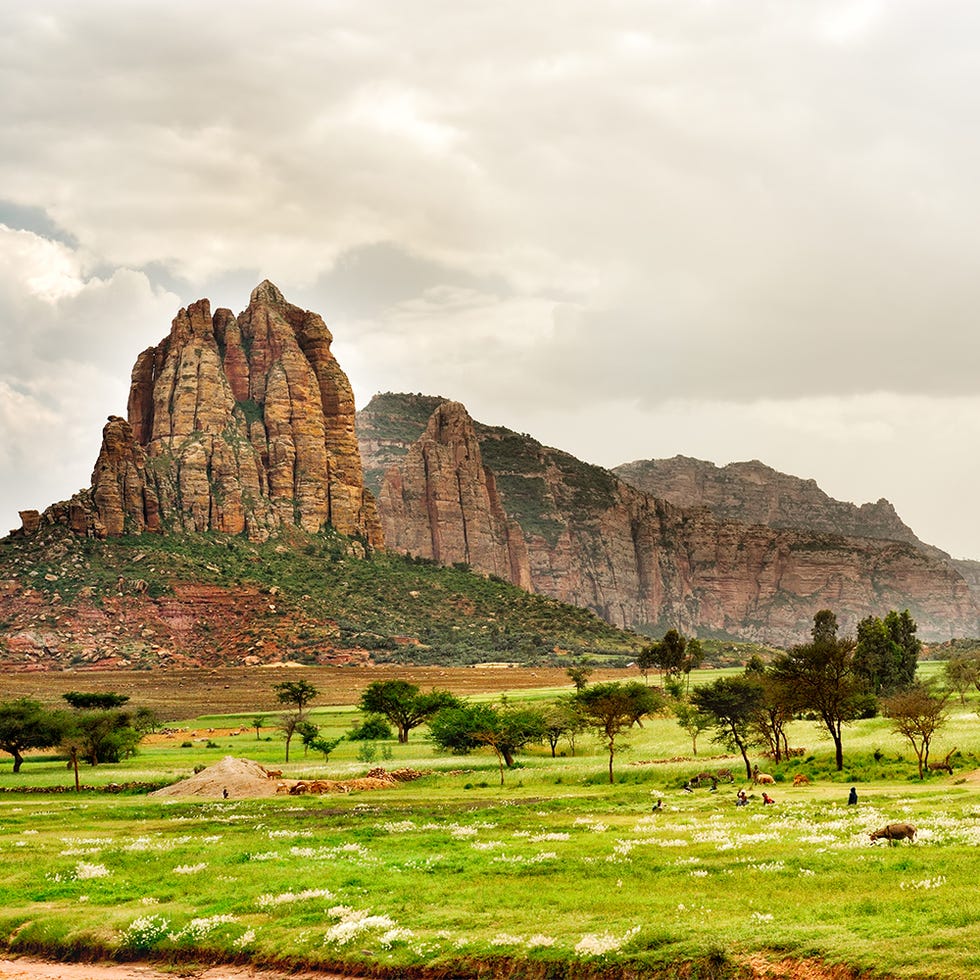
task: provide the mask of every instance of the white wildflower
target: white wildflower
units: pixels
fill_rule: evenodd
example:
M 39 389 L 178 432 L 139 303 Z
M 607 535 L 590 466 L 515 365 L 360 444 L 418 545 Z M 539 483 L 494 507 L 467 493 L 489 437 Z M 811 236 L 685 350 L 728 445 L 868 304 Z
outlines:
M 93 864 L 85 862 L 78 862 L 75 869 L 74 876 L 76 880 L 82 880 L 106 877 L 111 873 L 103 864 Z
M 575 952 L 584 956 L 601 956 L 620 949 L 639 932 L 640 926 L 635 926 L 621 936 L 616 936 L 610 933 L 594 934 L 585 934 L 575 946 Z
M 206 869 L 208 865 L 204 862 L 193 865 L 181 865 L 174 867 L 173 872 L 175 874 L 185 875 L 198 873 Z

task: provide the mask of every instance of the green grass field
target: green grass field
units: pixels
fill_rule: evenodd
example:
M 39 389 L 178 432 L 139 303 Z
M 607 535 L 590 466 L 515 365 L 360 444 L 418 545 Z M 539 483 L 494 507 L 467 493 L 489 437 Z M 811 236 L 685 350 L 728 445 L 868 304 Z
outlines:
M 956 772 L 918 781 L 912 755 L 880 718 L 849 725 L 845 738 L 845 773 L 833 773 L 831 747 L 810 723 L 796 722 L 790 741 L 808 752 L 780 767 L 758 760 L 776 776 L 775 806 L 763 808 L 758 790 L 747 808 L 734 808 L 735 783 L 685 794 L 683 781 L 701 769 L 740 768 L 702 735 L 696 760 L 687 735 L 670 719 L 647 720 L 616 759 L 616 784 L 608 785 L 605 754 L 590 736 L 579 737 L 576 754 L 553 759 L 543 747 L 524 754 L 501 788 L 493 755 L 438 756 L 419 730 L 406 745 L 379 743 L 372 762 L 357 743 L 341 742 L 326 764 L 294 743 L 291 764 L 283 766 L 283 742 L 270 727 L 257 739 L 248 715 L 173 720 L 188 731 L 171 742 L 145 745 L 130 761 L 81 771 L 85 784 L 174 781 L 227 755 L 253 759 L 292 776 L 353 777 L 378 764 L 432 771 L 422 779 L 388 790 L 316 797 L 173 801 L 137 795 L 0 793 L 0 948 L 73 959 L 94 951 L 120 958 L 246 960 L 258 964 L 330 966 L 400 975 L 547 977 L 636 975 L 706 977 L 747 976 L 749 958 L 813 960 L 842 976 L 973 978 L 980 975 L 980 910 L 975 897 L 980 864 L 980 722 L 976 695 L 965 705 L 953 704 L 950 722 L 933 746 L 934 759 L 957 745 Z M 6 756 L 0 764 L 0 789 L 70 785 L 71 773 L 54 757 L 32 756 L 16 778 Z M 919 828 L 915 844 L 870 844 L 868 831 L 894 821 L 910 821 Z M 360 717 L 354 708 L 338 706 L 313 711 L 325 734 L 342 734 Z M 552 691 L 512 691 L 511 699 L 545 697 Z M 845 805 L 851 784 L 860 794 L 857 807 Z M 811 785 L 793 787 L 796 772 L 808 773 Z M 240 726 L 246 730 L 233 738 L 219 733 Z

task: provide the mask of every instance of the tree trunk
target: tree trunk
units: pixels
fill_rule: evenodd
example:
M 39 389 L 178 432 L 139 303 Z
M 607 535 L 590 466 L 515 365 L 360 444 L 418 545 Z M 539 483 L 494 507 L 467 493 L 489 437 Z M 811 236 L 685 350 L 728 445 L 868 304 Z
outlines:
M 614 784 L 614 773 L 613 769 L 614 749 L 613 744 L 610 742 L 609 753 L 609 763 L 608 767 L 610 784 Z
M 13 767 L 13 773 L 19 773 L 23 761 L 23 757 L 17 749 L 14 748 L 9 751 L 13 757 L 14 762 Z
M 514 767 L 515 761 L 512 752 L 507 748 L 501 748 L 501 754 L 508 769 Z
M 402 723 L 397 723 L 398 733 L 398 742 L 402 744 L 407 743 L 410 730 L 408 726 Z

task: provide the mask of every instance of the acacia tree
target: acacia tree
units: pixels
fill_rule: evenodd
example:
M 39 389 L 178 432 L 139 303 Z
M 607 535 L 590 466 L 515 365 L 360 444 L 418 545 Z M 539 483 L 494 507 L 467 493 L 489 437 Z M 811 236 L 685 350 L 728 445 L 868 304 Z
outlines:
M 854 667 L 855 641 L 850 638 L 837 638 L 837 617 L 829 610 L 822 610 L 814 616 L 813 642 L 794 647 L 787 653 L 777 656 L 772 663 L 772 673 L 791 693 L 793 710 L 808 710 L 816 713 L 833 741 L 835 748 L 835 763 L 837 771 L 843 770 L 842 725 L 860 717 L 867 710 L 868 698 L 864 681 Z
M 697 741 L 702 732 L 707 731 L 714 723 L 714 718 L 709 714 L 700 710 L 692 704 L 690 700 L 685 699 L 676 703 L 674 709 L 678 723 L 691 736 L 693 756 L 697 756 Z
M 917 757 L 920 781 L 924 778 L 924 772 L 928 765 L 929 751 L 932 738 L 940 730 L 947 720 L 946 706 L 952 692 L 947 691 L 937 692 L 921 682 L 884 700 L 883 704 L 884 712 L 892 721 L 892 730 L 909 741 Z
M 515 765 L 515 754 L 527 744 L 542 739 L 544 732 L 544 719 L 538 709 L 510 707 L 506 705 L 480 704 L 458 702 L 441 710 L 431 718 L 429 736 L 438 746 L 458 754 L 465 754 L 481 746 L 489 747 L 496 755 L 500 769 L 500 781 L 504 785 L 504 767 L 511 768 Z
M 61 739 L 62 728 L 58 715 L 45 709 L 40 702 L 25 698 L 0 703 L 0 749 L 13 757 L 13 773 L 19 773 L 23 762 L 23 752 L 32 749 L 48 748 L 57 745 Z
M 447 691 L 433 690 L 427 693 L 422 693 L 417 686 L 406 681 L 396 679 L 372 682 L 362 694 L 360 705 L 365 712 L 383 716 L 398 730 L 398 743 L 407 743 L 410 730 L 427 721 L 444 708 L 459 705 L 459 698 Z
M 566 674 L 572 682 L 577 692 L 580 691 L 586 687 L 591 676 L 594 671 L 593 669 L 585 666 L 580 665 L 566 668 Z
M 556 758 L 556 750 L 558 742 L 563 738 L 567 740 L 574 756 L 575 735 L 583 729 L 585 723 L 580 713 L 569 698 L 560 698 L 545 707 L 542 712 L 543 724 L 543 736 L 550 747 L 552 758 Z
M 289 681 L 273 685 L 273 690 L 278 702 L 285 705 L 294 705 L 298 715 L 302 717 L 306 708 L 320 693 L 318 689 L 305 680 Z
M 763 701 L 762 681 L 751 675 L 718 678 L 713 683 L 696 688 L 692 695 L 692 701 L 695 707 L 713 718 L 716 731 L 713 740 L 741 754 L 745 765 L 747 779 L 752 779 L 752 770 L 748 755 L 748 748 L 758 742 L 759 736 L 753 721 Z
M 289 762 L 290 743 L 293 737 L 298 731 L 302 731 L 301 727 L 304 721 L 301 715 L 297 712 L 291 712 L 279 718 L 277 725 L 278 729 L 282 732 L 285 742 L 285 763 Z
M 644 715 L 660 710 L 664 703 L 662 696 L 641 682 L 608 682 L 591 686 L 575 694 L 573 700 L 588 725 L 593 728 L 604 742 L 609 754 L 609 783 L 614 783 L 613 759 L 617 750 L 617 739 Z
M 980 690 L 980 656 L 975 652 L 962 652 L 953 654 L 946 663 L 943 670 L 945 681 L 959 696 L 961 704 L 965 704 L 965 693 L 970 687 L 976 685 Z

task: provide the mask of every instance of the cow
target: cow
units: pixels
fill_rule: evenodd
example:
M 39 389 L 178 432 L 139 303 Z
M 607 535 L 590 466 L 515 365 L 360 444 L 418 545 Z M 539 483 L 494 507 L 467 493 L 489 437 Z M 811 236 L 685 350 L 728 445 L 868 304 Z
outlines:
M 793 782 L 794 787 L 797 787 L 810 784 L 810 779 L 803 773 L 798 773 L 794 775 Z
M 869 833 L 872 844 L 881 838 L 887 840 L 891 843 L 907 839 L 913 844 L 916 834 L 916 827 L 908 823 L 892 823 Z
M 768 785 L 772 785 L 775 783 L 775 779 L 771 774 L 760 772 L 757 765 L 753 769 L 752 779 L 754 784 Z

